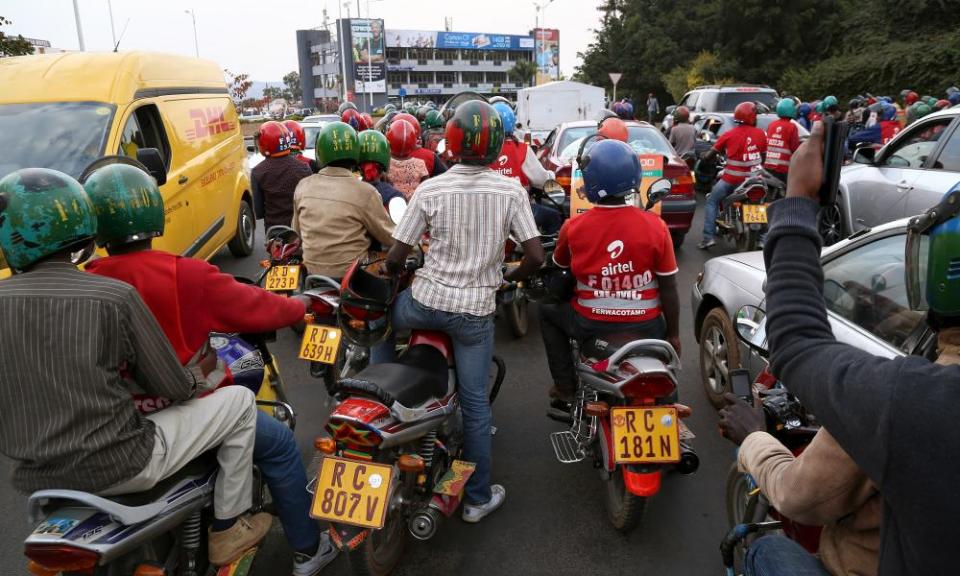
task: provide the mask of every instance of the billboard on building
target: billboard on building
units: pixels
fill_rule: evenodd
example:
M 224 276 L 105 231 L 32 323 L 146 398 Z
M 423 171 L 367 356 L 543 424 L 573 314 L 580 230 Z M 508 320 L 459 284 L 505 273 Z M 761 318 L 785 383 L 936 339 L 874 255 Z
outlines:
M 401 30 L 387 30 L 386 35 L 386 43 L 387 47 L 412 48 L 460 49 L 493 50 L 531 50 L 535 47 L 533 38 L 526 36 L 480 33 L 470 33 L 435 31 Z
M 386 93 L 386 73 L 384 28 L 382 19 L 350 19 L 350 25 L 354 67 L 355 89 L 356 93 Z
M 539 28 L 534 30 L 535 48 L 535 57 L 538 68 L 537 79 L 537 84 L 539 85 L 555 80 L 559 78 L 559 29 L 545 29 Z

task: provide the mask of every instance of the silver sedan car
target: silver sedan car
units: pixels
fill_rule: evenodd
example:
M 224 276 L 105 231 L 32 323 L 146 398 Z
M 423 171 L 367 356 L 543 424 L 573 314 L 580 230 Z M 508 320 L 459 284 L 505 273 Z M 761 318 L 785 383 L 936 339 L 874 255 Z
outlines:
M 834 334 L 838 340 L 881 357 L 913 354 L 929 348 L 935 335 L 927 327 L 922 313 L 910 309 L 906 293 L 904 264 L 907 220 L 903 219 L 860 232 L 823 250 L 824 297 Z M 763 306 L 766 274 L 762 252 L 750 252 L 719 257 L 707 261 L 703 271 L 692 288 L 692 309 L 695 315 L 694 328 L 700 351 L 701 379 L 710 402 L 718 407 L 723 405 L 723 394 L 730 391 L 729 370 L 740 367 L 748 369 L 753 379 L 766 365 L 767 361 L 738 341 L 733 320 L 743 305 Z

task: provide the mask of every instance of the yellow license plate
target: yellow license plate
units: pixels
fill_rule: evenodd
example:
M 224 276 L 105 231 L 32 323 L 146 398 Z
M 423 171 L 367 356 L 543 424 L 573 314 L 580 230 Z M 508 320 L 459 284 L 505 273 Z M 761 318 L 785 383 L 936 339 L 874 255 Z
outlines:
M 375 529 L 383 528 L 385 521 L 393 474 L 393 467 L 387 465 L 354 461 L 333 457 L 325 457 L 318 475 L 310 515 L 317 519 Z
M 767 205 L 765 204 L 757 205 L 743 204 L 742 207 L 743 220 L 745 224 L 767 224 Z
M 300 347 L 299 358 L 306 360 L 328 364 L 335 364 L 341 341 L 341 329 L 315 324 L 308 324 L 303 335 Z
M 299 287 L 300 265 L 290 265 L 288 266 L 273 266 L 267 273 L 264 286 L 269 291 L 291 291 L 295 290 Z
M 611 409 L 611 419 L 615 462 L 619 464 L 644 463 L 675 463 L 680 461 L 679 428 L 679 420 L 676 409 L 672 407 L 640 408 L 620 408 Z

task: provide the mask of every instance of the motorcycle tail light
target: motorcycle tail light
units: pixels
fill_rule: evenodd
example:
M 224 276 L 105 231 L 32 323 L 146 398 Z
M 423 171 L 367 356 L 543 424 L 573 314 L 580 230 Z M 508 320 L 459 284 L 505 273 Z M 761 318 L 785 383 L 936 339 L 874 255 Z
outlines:
M 314 315 L 331 315 L 334 311 L 333 306 L 329 303 L 321 299 L 317 298 L 311 298 L 311 306 L 310 308 Z
M 336 442 L 333 438 L 327 437 L 317 437 L 314 441 L 314 446 L 317 451 L 329 455 L 335 454 L 336 449 Z
M 639 374 L 633 377 L 624 384 L 621 388 L 621 392 L 628 398 L 646 399 L 656 399 L 665 397 L 670 395 L 675 391 L 676 387 L 675 383 L 668 377 L 664 375 Z
M 25 556 L 30 559 L 30 570 L 33 574 L 42 575 L 61 572 L 79 572 L 92 571 L 96 566 L 100 556 L 98 552 L 62 545 L 27 544 L 25 548 Z
M 563 188 L 568 197 L 570 195 L 571 177 L 572 171 L 571 166 L 567 165 L 560 168 L 556 171 L 556 180 Z
M 134 572 L 133 576 L 166 576 L 166 570 L 162 567 L 149 564 L 139 564 Z
M 599 401 L 585 403 L 584 411 L 588 416 L 595 417 L 601 417 L 606 415 L 609 411 L 609 405 L 605 402 Z
M 759 203 L 763 201 L 766 195 L 766 191 L 761 187 L 754 187 L 747 190 L 746 195 L 750 202 L 755 203 Z

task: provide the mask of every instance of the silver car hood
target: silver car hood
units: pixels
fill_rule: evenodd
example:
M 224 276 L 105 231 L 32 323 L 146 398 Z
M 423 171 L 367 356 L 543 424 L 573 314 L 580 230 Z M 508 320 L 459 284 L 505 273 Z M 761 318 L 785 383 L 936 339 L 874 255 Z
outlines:
M 750 267 L 760 271 L 765 271 L 765 263 L 762 251 L 756 251 L 726 255 L 724 258 L 731 260 Z

